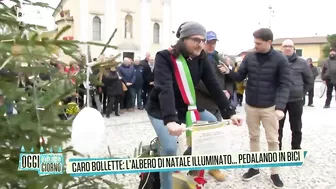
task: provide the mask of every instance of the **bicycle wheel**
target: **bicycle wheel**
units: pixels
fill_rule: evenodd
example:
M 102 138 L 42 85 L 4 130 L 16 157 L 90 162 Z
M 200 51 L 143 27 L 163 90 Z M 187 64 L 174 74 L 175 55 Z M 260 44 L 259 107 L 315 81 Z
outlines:
M 321 84 L 319 90 L 319 95 L 318 93 L 319 98 L 322 98 L 323 97 L 325 93 L 327 88 L 326 84 L 322 83 L 324 84 Z

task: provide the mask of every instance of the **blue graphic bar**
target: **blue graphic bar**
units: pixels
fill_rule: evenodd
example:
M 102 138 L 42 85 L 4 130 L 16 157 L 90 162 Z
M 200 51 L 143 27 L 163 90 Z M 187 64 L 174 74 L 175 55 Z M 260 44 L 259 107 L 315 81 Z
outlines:
M 132 174 L 136 173 L 155 172 L 169 172 L 180 171 L 199 170 L 203 170 L 224 169 L 234 169 L 255 168 L 259 168 L 280 167 L 285 167 L 302 166 L 303 162 L 290 162 L 286 163 L 279 163 L 259 164 L 238 165 L 220 166 L 216 166 L 196 167 L 189 167 L 177 168 L 179 167 L 173 168 L 152 169 L 127 170 L 112 171 L 106 172 L 99 172 L 79 173 L 73 173 L 69 175 L 75 177 L 84 176 L 99 176 L 103 175 L 122 174 Z

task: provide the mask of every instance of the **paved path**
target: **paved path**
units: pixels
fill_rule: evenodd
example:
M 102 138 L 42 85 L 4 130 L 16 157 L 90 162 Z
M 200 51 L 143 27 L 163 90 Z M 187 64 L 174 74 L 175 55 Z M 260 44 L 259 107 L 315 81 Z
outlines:
M 303 167 L 289 167 L 281 169 L 281 176 L 287 189 L 311 189 L 315 188 L 324 189 L 336 188 L 336 126 L 335 122 L 336 118 L 336 104 L 333 98 L 331 109 L 323 109 L 324 99 L 315 98 L 315 107 L 304 107 L 303 124 L 303 138 L 302 147 L 309 152 Z M 106 144 L 110 146 L 112 154 L 118 156 L 133 156 L 134 150 L 140 142 L 149 143 L 155 136 L 154 130 L 150 124 L 144 111 L 138 111 L 131 113 L 126 113 L 119 117 L 113 117 L 106 119 L 107 125 Z M 245 169 L 225 170 L 228 175 L 228 179 L 224 182 L 220 183 L 209 178 L 206 187 L 210 189 L 231 188 L 249 189 L 254 188 L 263 189 L 267 189 L 271 188 L 268 169 L 262 169 L 261 177 L 249 182 L 243 182 L 241 179 L 242 174 L 246 171 Z M 240 127 L 231 127 L 228 130 L 232 136 L 230 144 L 233 152 L 235 151 L 244 152 L 249 151 L 249 141 L 247 125 Z M 138 175 L 132 174 L 125 176 L 117 176 L 117 182 L 125 184 L 125 189 L 135 189 L 138 187 L 139 179 Z M 291 135 L 288 120 L 284 130 L 284 149 L 290 149 L 290 145 Z M 108 157 L 107 148 L 103 147 L 97 150 L 97 156 L 101 156 Z M 267 149 L 264 132 L 261 136 L 261 141 L 262 151 Z M 240 115 L 244 116 L 243 108 L 239 108 Z M 115 181 L 115 176 L 105 176 L 110 179 Z M 318 90 L 319 83 L 314 87 Z

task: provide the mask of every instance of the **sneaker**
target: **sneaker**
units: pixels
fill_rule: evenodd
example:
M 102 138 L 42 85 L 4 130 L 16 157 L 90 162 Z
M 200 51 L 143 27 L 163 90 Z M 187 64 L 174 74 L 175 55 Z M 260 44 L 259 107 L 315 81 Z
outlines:
M 310 107 L 314 107 L 314 105 L 312 104 L 307 105 Z
M 330 108 L 330 105 L 326 105 L 322 108 Z
M 207 173 L 214 178 L 216 180 L 220 182 L 225 181 L 226 175 L 218 170 L 211 170 Z
M 284 185 L 280 178 L 278 174 L 273 174 L 275 175 L 271 175 L 270 178 L 274 187 L 277 188 L 283 188 L 284 186 Z
M 260 173 L 259 169 L 255 169 L 251 168 L 244 174 L 243 173 L 243 178 L 242 176 L 243 181 L 249 181 L 255 178 L 260 175 Z
M 187 175 L 194 177 L 200 176 L 199 175 L 200 171 L 196 170 L 192 170 L 188 172 Z

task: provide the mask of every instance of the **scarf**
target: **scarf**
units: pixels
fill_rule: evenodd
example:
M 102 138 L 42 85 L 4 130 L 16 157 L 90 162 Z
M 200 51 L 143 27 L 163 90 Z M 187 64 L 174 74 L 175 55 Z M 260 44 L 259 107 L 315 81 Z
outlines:
M 189 68 L 185 59 L 182 55 L 179 55 L 177 59 L 171 55 L 171 59 L 173 63 L 173 65 L 175 76 L 181 95 L 183 99 L 184 103 L 188 105 L 188 109 L 186 113 L 186 127 L 189 127 L 193 125 L 196 121 L 200 120 L 200 115 L 197 109 L 196 102 L 196 98 L 194 85 L 192 79 Z M 200 170 L 199 174 L 200 175 L 195 178 L 194 179 L 197 184 L 197 185 L 196 189 L 202 189 L 206 181 L 204 177 L 204 170 Z M 187 139 L 189 138 L 191 141 L 191 131 L 187 130 L 186 133 Z
M 189 127 L 193 125 L 196 121 L 200 120 L 200 115 L 197 109 L 196 102 L 196 98 L 194 85 L 192 79 L 189 68 L 185 59 L 182 55 L 179 55 L 177 59 L 175 57 L 171 56 L 172 61 L 176 80 L 182 97 L 185 104 L 188 105 L 188 109 L 186 113 L 186 126 Z M 187 137 L 191 136 L 191 131 L 186 131 Z
M 153 72 L 154 66 L 154 64 L 149 64 L 149 66 L 151 70 L 151 72 Z

